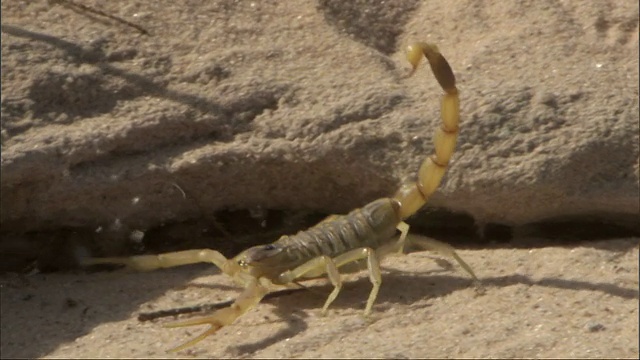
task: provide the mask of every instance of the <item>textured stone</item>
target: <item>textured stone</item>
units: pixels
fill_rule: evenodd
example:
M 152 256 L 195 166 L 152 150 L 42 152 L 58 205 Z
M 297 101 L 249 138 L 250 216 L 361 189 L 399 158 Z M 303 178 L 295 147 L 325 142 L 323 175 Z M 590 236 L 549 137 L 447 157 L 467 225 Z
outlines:
M 414 178 L 421 161 L 432 152 L 432 135 L 439 122 L 440 88 L 426 68 L 408 80 L 402 47 L 412 41 L 436 42 L 456 72 L 462 105 L 461 132 L 457 149 L 443 184 L 428 204 L 472 216 L 479 224 L 494 223 L 519 225 L 565 216 L 597 215 L 626 223 L 640 211 L 638 196 L 638 4 L 633 2 L 567 3 L 546 0 L 527 3 L 479 2 L 468 0 L 442 7 L 438 2 L 319 1 L 314 7 L 305 2 L 236 2 L 99 4 L 103 10 L 146 27 L 151 37 L 112 21 L 96 21 L 63 7 L 40 2 L 3 4 L 2 51 L 2 231 L 16 233 L 65 228 L 103 229 L 118 223 L 143 231 L 171 221 L 178 222 L 202 217 L 223 209 L 279 209 L 342 213 L 395 191 L 401 183 Z

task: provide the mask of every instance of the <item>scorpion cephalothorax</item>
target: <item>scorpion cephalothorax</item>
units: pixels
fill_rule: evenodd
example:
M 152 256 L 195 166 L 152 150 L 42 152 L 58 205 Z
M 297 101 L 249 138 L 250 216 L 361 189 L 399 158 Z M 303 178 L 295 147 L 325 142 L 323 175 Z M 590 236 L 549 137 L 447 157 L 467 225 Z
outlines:
M 459 257 L 451 246 L 432 239 L 416 238 L 407 239 L 408 226 L 403 220 L 415 213 L 422 207 L 439 185 L 454 151 L 458 134 L 459 114 L 459 98 L 452 69 L 435 45 L 420 42 L 408 47 L 407 58 L 413 67 L 412 74 L 417 68 L 423 55 L 426 57 L 437 80 L 445 92 L 442 99 L 441 110 L 442 125 L 437 129 L 434 137 L 435 153 L 423 161 L 418 172 L 418 180 L 414 183 L 403 186 L 393 197 L 378 199 L 345 215 L 333 215 L 311 228 L 291 236 L 283 236 L 273 243 L 249 248 L 232 259 L 227 259 L 220 253 L 211 249 L 191 250 L 127 258 L 101 258 L 87 259 L 84 264 L 115 263 L 124 264 L 136 270 L 151 270 L 201 262 L 212 263 L 246 289 L 231 306 L 216 311 L 209 316 L 168 324 L 164 326 L 175 327 L 209 324 L 210 328 L 197 337 L 173 349 L 177 351 L 193 345 L 224 326 L 231 324 L 240 316 L 258 304 L 274 285 L 292 285 L 299 281 L 326 276 L 334 286 L 322 309 L 323 315 L 341 290 L 340 272 L 353 272 L 367 268 L 373 286 L 365 307 L 365 316 L 370 313 L 381 283 L 380 261 L 388 255 L 403 252 L 407 243 L 452 256 L 477 282 L 477 278 L 469 266 Z M 400 231 L 400 237 L 395 236 L 396 229 Z

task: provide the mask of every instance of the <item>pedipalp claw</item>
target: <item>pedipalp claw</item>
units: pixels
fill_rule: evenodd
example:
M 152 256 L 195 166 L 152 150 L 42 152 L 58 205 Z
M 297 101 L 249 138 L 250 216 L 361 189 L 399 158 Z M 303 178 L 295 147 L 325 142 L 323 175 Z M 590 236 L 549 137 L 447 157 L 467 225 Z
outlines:
M 197 318 L 163 324 L 162 326 L 166 328 L 173 328 L 194 326 L 207 324 L 211 327 L 196 337 L 178 346 L 167 351 L 170 352 L 176 352 L 192 346 L 201 341 L 210 335 L 214 334 L 225 325 L 218 320 L 216 315 L 210 316 Z
M 211 326 L 205 331 L 196 337 L 186 342 L 166 351 L 169 352 L 177 352 L 183 350 L 196 344 L 204 339 L 210 335 L 211 335 L 218 331 L 223 325 L 211 324 Z M 165 327 L 179 327 L 197 325 L 195 324 L 171 323 L 164 326 Z

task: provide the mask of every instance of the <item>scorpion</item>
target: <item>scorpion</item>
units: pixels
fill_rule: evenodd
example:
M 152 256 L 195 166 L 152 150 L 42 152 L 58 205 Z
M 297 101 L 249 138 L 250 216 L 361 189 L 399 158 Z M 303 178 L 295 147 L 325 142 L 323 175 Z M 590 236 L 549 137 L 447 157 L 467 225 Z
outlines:
M 300 285 L 299 281 L 328 277 L 333 287 L 322 308 L 321 314 L 325 315 L 330 305 L 336 298 L 342 287 L 341 273 L 352 273 L 367 269 L 372 286 L 363 314 L 368 316 L 377 297 L 381 283 L 380 261 L 391 254 L 402 254 L 409 243 L 425 250 L 432 250 L 451 257 L 473 278 L 476 284 L 480 283 L 470 266 L 459 257 L 451 245 L 429 238 L 407 238 L 409 227 L 403 220 L 416 213 L 439 186 L 455 148 L 459 130 L 459 94 L 455 84 L 455 76 L 449 64 L 435 45 L 421 42 L 407 46 L 407 59 L 412 66 L 409 76 L 414 75 L 424 55 L 435 77 L 444 92 L 441 102 L 441 126 L 436 130 L 434 138 L 434 154 L 426 158 L 419 168 L 417 181 L 402 185 L 393 197 L 378 199 L 345 215 L 331 215 L 313 227 L 290 236 L 284 235 L 273 243 L 251 247 L 229 260 L 219 252 L 208 248 L 129 257 L 91 258 L 84 260 L 84 265 L 103 264 L 122 264 L 133 270 L 147 271 L 203 262 L 212 263 L 245 289 L 230 306 L 218 310 L 207 316 L 165 324 L 169 328 L 203 325 L 209 325 L 208 329 L 196 337 L 168 351 L 175 352 L 194 345 L 225 326 L 232 324 L 235 320 L 256 306 L 269 292 L 273 286 L 287 286 Z

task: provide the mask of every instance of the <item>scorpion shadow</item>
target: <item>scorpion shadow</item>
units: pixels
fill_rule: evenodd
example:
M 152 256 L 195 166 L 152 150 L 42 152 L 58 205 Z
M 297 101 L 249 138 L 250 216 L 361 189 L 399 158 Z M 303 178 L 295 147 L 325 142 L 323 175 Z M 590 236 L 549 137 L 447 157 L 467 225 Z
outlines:
M 473 280 L 466 277 L 442 274 L 449 271 L 445 269 L 416 273 L 409 273 L 396 270 L 386 269 L 378 298 L 374 306 L 374 311 L 389 308 L 392 304 L 409 305 L 421 300 L 443 297 L 460 290 L 466 289 L 474 286 Z M 320 309 L 333 287 L 329 284 L 320 285 L 309 287 L 309 290 L 285 295 L 276 299 L 264 301 L 275 305 L 275 313 L 286 326 L 272 335 L 254 342 L 229 347 L 228 351 L 238 356 L 254 353 L 304 332 L 308 327 L 304 310 Z M 639 289 L 633 288 L 626 288 L 611 283 L 582 281 L 548 277 L 536 280 L 524 275 L 505 275 L 507 276 L 485 277 L 481 279 L 484 291 L 516 285 L 538 286 L 578 291 L 583 290 L 608 294 L 615 297 L 626 299 L 640 299 Z M 359 313 L 362 309 L 370 291 L 371 285 L 366 275 L 356 280 L 344 282 L 342 290 L 330 309 L 350 309 Z
M 299 309 L 292 308 L 288 306 L 277 306 L 275 309 L 275 313 L 279 318 L 282 321 L 286 323 L 286 327 L 282 328 L 275 333 L 267 337 L 255 342 L 233 346 L 230 346 L 229 350 L 235 355 L 240 356 L 257 352 L 257 351 L 278 343 L 287 339 L 292 338 L 298 334 L 303 332 L 308 328 L 308 324 L 303 319 L 309 315 L 307 315 Z

